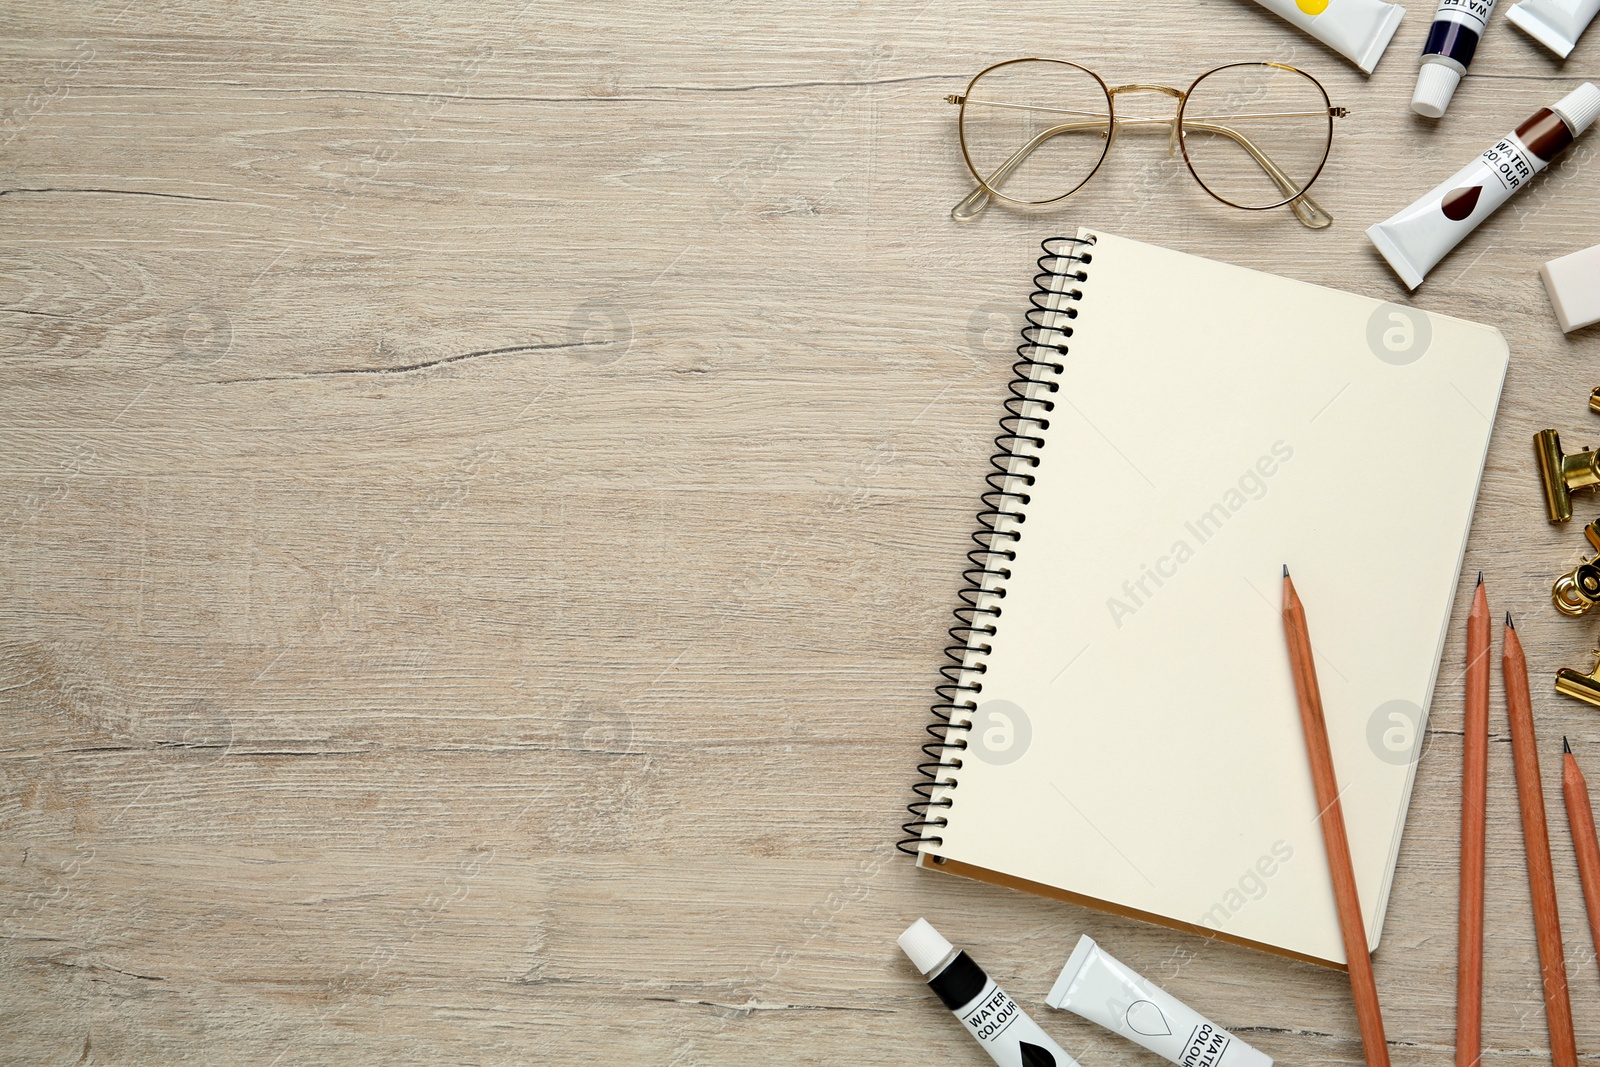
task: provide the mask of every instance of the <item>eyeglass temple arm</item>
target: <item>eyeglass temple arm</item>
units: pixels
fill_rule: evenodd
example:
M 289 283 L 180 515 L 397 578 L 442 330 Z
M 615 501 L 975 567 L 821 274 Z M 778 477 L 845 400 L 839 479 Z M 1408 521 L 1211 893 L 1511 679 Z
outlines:
M 1191 127 L 1209 132 L 1219 133 L 1232 139 L 1247 151 L 1286 197 L 1292 197 L 1288 205 L 1304 226 L 1315 229 L 1326 228 L 1334 219 L 1316 200 L 1306 193 L 1295 196 L 1296 187 L 1292 180 L 1263 152 L 1241 133 L 1219 124 L 1190 120 Z M 984 212 L 992 198 L 989 189 L 1004 182 L 1028 156 L 1047 140 L 1063 133 L 1086 129 L 1103 128 L 1107 125 L 1103 119 L 1086 122 L 1065 123 L 1041 132 L 1024 145 L 952 209 L 952 217 L 959 221 L 969 221 Z
M 1315 200 L 1304 192 L 1296 196 L 1297 186 L 1275 163 L 1272 159 L 1254 145 L 1246 136 L 1224 125 L 1200 121 L 1186 121 L 1187 126 L 1208 132 L 1219 133 L 1232 139 L 1248 152 L 1280 189 L 1284 196 L 1291 197 L 1288 205 L 1302 224 L 1309 228 L 1318 229 L 1330 226 L 1334 218 Z
M 1065 123 L 1043 131 L 1024 144 L 1016 153 L 1004 162 L 982 183 L 952 209 L 951 216 L 958 221 L 969 221 L 983 212 L 991 201 L 989 186 L 999 186 L 1046 140 L 1063 133 L 1092 129 L 1106 130 L 1107 122 L 1102 119 L 1088 121 Z

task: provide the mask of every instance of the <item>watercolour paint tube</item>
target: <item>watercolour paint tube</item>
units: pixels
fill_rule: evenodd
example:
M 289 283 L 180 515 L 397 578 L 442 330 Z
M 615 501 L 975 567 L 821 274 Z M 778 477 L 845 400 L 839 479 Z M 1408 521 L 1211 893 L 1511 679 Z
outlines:
M 1100 948 L 1092 938 L 1083 935 L 1045 1001 L 1051 1006 L 1068 1010 L 1106 1028 L 1181 1067 L 1272 1067 L 1272 1059 L 1207 1019 Z
M 1444 114 L 1457 87 L 1468 69 L 1494 9 L 1496 0 L 1441 0 L 1423 49 L 1423 64 L 1419 72 L 1411 108 L 1425 117 L 1438 118 Z
M 996 1063 L 1004 1067 L 1078 1067 L 1075 1060 L 1040 1028 L 965 952 L 959 952 L 924 919 L 920 919 L 899 936 L 897 941 L 930 986 Z
M 1364 72 L 1370 74 L 1378 63 L 1405 14 L 1403 6 L 1376 0 L 1255 0 L 1260 4 L 1347 58 Z
M 1541 109 L 1489 148 L 1482 155 L 1408 207 L 1383 222 L 1370 226 L 1366 234 L 1410 290 L 1419 287 L 1427 273 L 1481 222 L 1522 189 L 1600 116 L 1600 88 L 1587 82 L 1550 107 Z
M 1600 10 L 1600 0 L 1524 0 L 1508 10 L 1506 18 L 1565 60 L 1576 46 L 1578 39 Z

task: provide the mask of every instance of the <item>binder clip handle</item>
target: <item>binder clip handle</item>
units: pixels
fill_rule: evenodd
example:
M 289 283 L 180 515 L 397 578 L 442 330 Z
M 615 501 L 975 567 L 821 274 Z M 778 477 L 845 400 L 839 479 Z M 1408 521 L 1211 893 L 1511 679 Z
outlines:
M 1562 668 L 1558 671 L 1555 684 L 1556 692 L 1596 706 L 1600 706 L 1600 649 L 1595 649 L 1590 652 L 1595 658 L 1595 664 L 1588 675 L 1570 668 Z
M 1533 440 L 1543 489 L 1548 521 L 1553 524 L 1569 521 L 1572 516 L 1572 492 L 1600 485 L 1600 451 L 1588 450 L 1568 455 L 1563 454 L 1557 430 L 1548 429 L 1537 432 Z

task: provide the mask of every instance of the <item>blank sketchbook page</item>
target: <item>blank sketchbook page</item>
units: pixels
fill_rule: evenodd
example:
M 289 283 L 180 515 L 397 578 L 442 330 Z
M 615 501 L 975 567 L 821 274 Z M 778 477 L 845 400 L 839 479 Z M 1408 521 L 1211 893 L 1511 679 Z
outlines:
M 1369 941 L 1377 946 L 1435 678 L 1509 352 L 1491 328 L 1224 264 L 1097 232 L 1081 290 L 1054 402 L 1005 588 L 968 740 L 946 818 L 918 862 L 1031 885 L 1337 965 L 1345 961 L 1283 630 L 1280 569 L 1287 563 L 1306 608 Z

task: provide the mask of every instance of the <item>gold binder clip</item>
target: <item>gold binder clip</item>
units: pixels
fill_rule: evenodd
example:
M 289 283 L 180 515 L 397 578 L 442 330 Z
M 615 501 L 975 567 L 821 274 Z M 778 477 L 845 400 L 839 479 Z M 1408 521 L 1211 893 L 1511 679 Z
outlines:
M 1533 440 L 1544 492 L 1548 521 L 1553 524 L 1569 521 L 1572 516 L 1572 491 L 1600 486 L 1600 451 L 1589 450 L 1569 455 L 1563 455 L 1557 430 L 1547 429 L 1538 432 Z
M 1590 673 L 1586 675 L 1570 668 L 1561 668 L 1557 674 L 1555 686 L 1557 692 L 1600 707 L 1600 649 L 1594 649 L 1591 653 L 1595 658 L 1595 663 Z
M 1597 553 L 1596 557 L 1585 561 L 1556 580 L 1552 587 L 1552 601 L 1557 609 L 1568 616 L 1580 616 L 1586 614 L 1600 604 L 1600 519 L 1585 525 L 1584 535 Z

